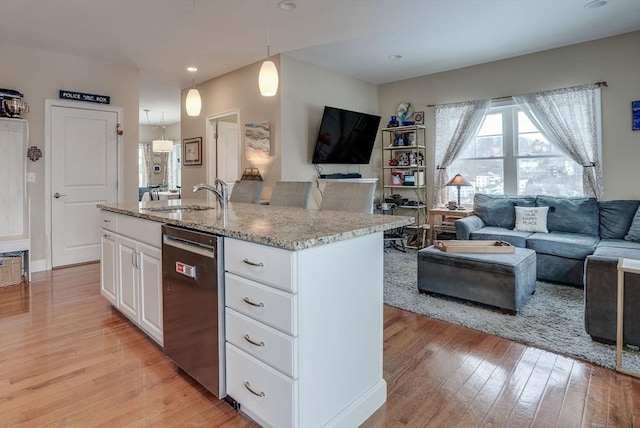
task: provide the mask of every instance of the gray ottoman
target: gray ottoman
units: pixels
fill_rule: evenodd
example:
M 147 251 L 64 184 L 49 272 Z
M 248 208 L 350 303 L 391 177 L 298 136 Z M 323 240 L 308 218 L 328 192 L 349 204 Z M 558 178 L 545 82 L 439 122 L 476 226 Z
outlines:
M 419 292 L 435 293 L 450 296 L 497 307 L 513 314 L 521 307 L 525 299 L 535 291 L 536 279 L 536 251 L 524 248 L 515 248 L 515 253 L 460 253 L 444 252 L 432 246 L 418 251 L 418 288 Z

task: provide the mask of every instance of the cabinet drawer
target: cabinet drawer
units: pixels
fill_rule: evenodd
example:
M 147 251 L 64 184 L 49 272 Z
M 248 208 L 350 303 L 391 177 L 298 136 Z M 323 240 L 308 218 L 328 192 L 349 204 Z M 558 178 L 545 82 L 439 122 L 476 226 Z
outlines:
M 227 342 L 226 346 L 227 360 L 227 393 L 242 405 L 242 410 L 252 417 L 257 419 L 260 424 L 275 427 L 296 427 L 297 412 L 294 408 L 294 401 L 297 394 L 297 383 L 280 373 L 235 347 Z
M 295 252 L 269 246 L 233 239 L 225 238 L 225 269 L 230 272 L 290 291 L 295 291 L 295 264 L 294 262 Z
M 295 378 L 294 357 L 296 351 L 297 339 L 278 331 L 241 314 L 230 308 L 226 308 L 225 312 L 226 316 L 226 340 L 254 357 L 276 369 L 290 377 Z
M 284 292 L 229 273 L 225 273 L 225 305 L 243 314 L 289 334 L 297 335 L 294 322 L 296 307 L 294 296 Z
M 138 218 L 125 215 L 118 215 L 117 222 L 118 232 L 123 235 L 130 237 L 140 242 L 148 244 L 157 248 L 161 248 L 162 234 L 161 229 L 162 223 Z
M 118 232 L 117 226 L 117 222 L 118 214 L 109 211 L 101 210 L 100 213 L 101 228 L 115 232 Z

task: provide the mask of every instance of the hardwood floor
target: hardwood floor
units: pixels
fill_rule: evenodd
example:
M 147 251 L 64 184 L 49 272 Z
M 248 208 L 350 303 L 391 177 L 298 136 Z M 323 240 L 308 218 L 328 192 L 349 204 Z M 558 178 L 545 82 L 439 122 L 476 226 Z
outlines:
M 204 427 L 252 427 L 256 424 L 207 392 L 173 365 L 156 345 L 117 313 L 99 293 L 99 264 L 90 264 L 33 275 L 31 285 L 0 287 L 0 426 L 57 427 L 131 426 Z M 501 426 L 570 427 L 591 426 L 640 427 L 640 380 L 610 370 L 390 307 L 385 307 L 384 376 L 388 384 L 388 401 L 362 426 L 367 427 L 436 427 Z

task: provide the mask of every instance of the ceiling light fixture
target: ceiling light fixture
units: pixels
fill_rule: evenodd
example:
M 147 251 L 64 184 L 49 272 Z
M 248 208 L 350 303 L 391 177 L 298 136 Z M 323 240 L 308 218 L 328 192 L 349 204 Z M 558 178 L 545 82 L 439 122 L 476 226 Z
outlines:
M 601 7 L 607 4 L 608 2 L 608 0 L 595 0 L 588 2 L 584 7 L 588 9 L 592 9 Z
M 173 141 L 165 139 L 164 130 L 165 132 L 164 119 L 164 112 L 162 113 L 161 126 L 162 130 L 161 135 L 161 140 L 152 140 L 152 152 L 173 152 Z M 147 112 L 147 119 L 149 110 L 144 110 Z
M 388 59 L 393 60 L 397 60 L 402 58 L 402 56 L 398 54 L 393 54 L 388 56 Z
M 267 0 L 267 57 L 260 69 L 258 80 L 260 92 L 262 96 L 274 96 L 277 92 L 279 81 L 278 72 L 274 62 L 270 60 L 270 33 L 269 10 L 269 0 Z
M 286 11 L 290 11 L 296 9 L 296 5 L 294 1 L 288 0 L 282 0 L 277 5 L 280 10 Z
M 192 72 L 192 88 L 188 91 L 185 102 L 185 108 L 188 116 L 199 116 L 201 109 L 201 97 L 199 91 L 195 87 L 195 73 L 197 70 L 195 59 L 195 46 L 196 42 L 195 25 L 195 0 L 193 0 L 193 38 L 192 42 L 193 48 L 193 65 L 187 69 Z

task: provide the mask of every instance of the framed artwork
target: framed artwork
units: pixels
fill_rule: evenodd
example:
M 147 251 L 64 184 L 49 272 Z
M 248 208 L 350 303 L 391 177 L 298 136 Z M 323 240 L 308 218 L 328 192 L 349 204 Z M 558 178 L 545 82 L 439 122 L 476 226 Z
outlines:
M 186 166 L 193 165 L 202 165 L 202 137 L 197 137 L 193 138 L 183 139 L 183 159 L 182 164 Z
M 632 101 L 632 130 L 635 131 L 640 131 L 640 100 L 636 101 Z
M 251 160 L 268 159 L 271 153 L 270 146 L 270 122 L 263 122 L 245 123 L 245 130 L 244 134 L 245 138 L 245 153 L 246 159 Z
M 415 112 L 414 115 L 414 120 L 416 125 L 424 125 L 424 112 L 422 111 L 418 112 Z

